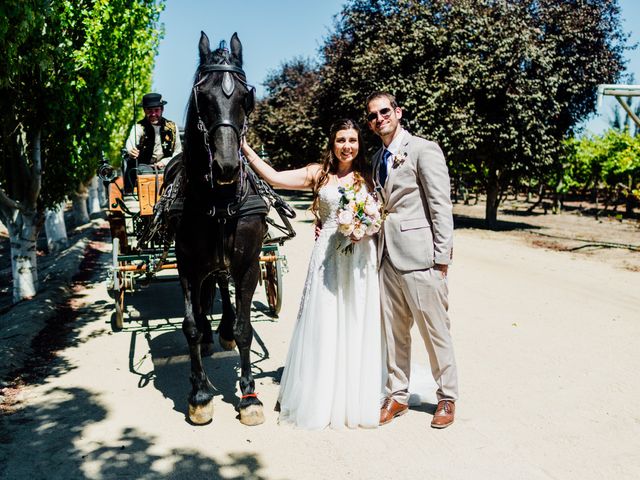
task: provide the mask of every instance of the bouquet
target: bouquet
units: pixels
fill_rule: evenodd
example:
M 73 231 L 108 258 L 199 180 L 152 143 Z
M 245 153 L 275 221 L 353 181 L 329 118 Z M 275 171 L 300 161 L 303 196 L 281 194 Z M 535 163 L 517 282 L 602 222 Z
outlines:
M 352 185 L 337 188 L 341 196 L 337 213 L 338 230 L 347 238 L 358 241 L 366 235 L 373 235 L 379 231 L 383 222 L 383 218 L 381 206 L 374 195 L 367 192 L 365 188 Z M 352 253 L 353 249 L 353 244 L 351 241 L 347 246 L 340 249 L 346 253 Z

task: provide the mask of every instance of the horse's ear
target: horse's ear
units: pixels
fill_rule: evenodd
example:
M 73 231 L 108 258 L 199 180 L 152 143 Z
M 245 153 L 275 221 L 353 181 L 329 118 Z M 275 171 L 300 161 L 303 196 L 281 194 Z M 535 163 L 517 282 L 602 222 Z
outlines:
M 242 45 L 236 33 L 233 34 L 230 42 L 232 58 L 235 59 L 239 67 L 242 67 L 243 62 L 242 55 Z
M 208 36 L 201 30 L 201 37 L 199 42 L 199 46 L 200 64 L 205 64 L 208 57 L 211 52 L 210 47 L 210 42 Z

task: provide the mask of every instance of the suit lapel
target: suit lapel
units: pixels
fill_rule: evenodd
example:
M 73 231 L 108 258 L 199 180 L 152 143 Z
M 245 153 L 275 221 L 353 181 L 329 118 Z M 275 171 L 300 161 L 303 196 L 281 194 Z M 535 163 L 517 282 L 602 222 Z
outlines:
M 372 166 L 373 170 L 372 175 L 374 182 L 375 189 L 382 197 L 383 202 L 386 196 L 384 189 L 380 184 L 379 177 L 379 168 L 382 157 L 383 148 L 380 148 L 374 155 L 372 161 Z
M 392 164 L 385 184 L 384 190 L 387 197 L 388 197 L 391 191 L 391 187 L 394 181 L 395 177 L 395 171 L 402 167 L 400 165 L 394 168 Z M 407 154 L 407 160 L 408 158 L 408 146 L 412 137 L 409 133 L 405 131 L 405 137 L 402 142 L 401 146 L 397 154 L 398 155 Z M 393 161 L 393 155 L 388 161 Z

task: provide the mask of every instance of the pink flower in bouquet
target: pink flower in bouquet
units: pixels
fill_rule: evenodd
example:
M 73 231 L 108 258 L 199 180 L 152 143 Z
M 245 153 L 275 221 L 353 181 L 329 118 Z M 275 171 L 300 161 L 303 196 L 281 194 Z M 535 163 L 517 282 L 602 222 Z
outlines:
M 366 229 L 366 235 L 372 235 L 376 234 L 380 230 L 382 221 L 375 221 L 377 222 L 372 222 Z

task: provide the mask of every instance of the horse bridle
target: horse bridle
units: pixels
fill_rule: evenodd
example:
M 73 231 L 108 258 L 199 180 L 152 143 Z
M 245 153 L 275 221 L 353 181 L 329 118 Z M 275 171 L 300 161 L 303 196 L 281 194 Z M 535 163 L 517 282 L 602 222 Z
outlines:
M 219 127 L 231 127 L 236 134 L 238 145 L 239 154 L 241 158 L 241 142 L 247 131 L 247 119 L 255 102 L 255 88 L 241 79 L 247 76 L 241 68 L 230 64 L 201 65 L 198 72 L 199 76 L 193 87 L 193 95 L 197 118 L 197 125 L 203 136 L 203 141 L 208 156 L 209 172 L 206 178 L 214 189 L 213 176 L 213 157 L 210 146 L 209 138 Z M 222 118 L 216 122 L 208 129 L 201 116 L 198 104 L 198 87 L 205 82 L 211 72 L 223 72 L 222 88 L 225 95 L 229 98 L 235 88 L 234 78 L 230 75 L 235 72 L 243 77 L 235 78 L 242 83 L 248 91 L 251 108 L 249 108 L 246 99 L 243 108 L 246 115 L 241 129 L 229 118 Z M 240 181 L 238 186 L 236 208 L 239 208 L 246 198 L 245 181 L 244 161 L 240 160 Z M 229 203 L 226 214 L 233 215 L 232 207 Z M 210 216 L 215 216 L 216 210 L 214 205 Z
M 229 118 L 222 118 L 216 122 L 208 129 L 201 116 L 198 104 L 198 87 L 208 79 L 210 73 L 215 72 L 223 72 L 222 88 L 225 95 L 229 98 L 235 88 L 234 78 L 230 74 L 235 73 L 243 76 L 236 79 L 242 83 L 247 89 L 252 106 L 255 102 L 255 88 L 241 79 L 246 78 L 246 74 L 241 68 L 234 65 L 221 63 L 223 64 L 204 65 L 199 68 L 199 77 L 193 87 L 193 94 L 196 113 L 198 121 L 197 123 L 198 129 L 202 132 L 204 145 L 208 155 L 209 165 L 209 170 L 208 179 L 213 189 L 213 158 L 210 146 L 209 138 L 219 127 L 231 127 L 236 134 L 239 152 L 240 150 L 242 139 L 246 133 L 248 127 L 247 120 L 249 114 L 247 101 L 244 102 L 245 117 L 244 122 L 241 128 Z M 241 160 L 240 165 L 240 176 L 241 188 L 243 187 L 244 179 L 243 163 Z
M 245 72 L 239 67 L 228 64 L 215 64 L 213 65 L 205 65 L 199 68 L 199 73 L 200 77 L 193 87 L 193 91 L 195 106 L 198 119 L 198 128 L 202 131 L 213 134 L 217 128 L 224 126 L 232 128 L 236 134 L 239 147 L 241 142 L 241 138 L 245 135 L 247 128 L 247 123 L 246 119 L 250 113 L 247 109 L 247 103 L 243 107 L 245 110 L 245 120 L 241 128 L 228 118 L 223 118 L 213 124 L 207 132 L 206 126 L 202 120 L 199 109 L 197 97 L 199 85 L 205 82 L 209 75 L 208 74 L 214 72 L 222 72 L 230 75 L 224 75 L 222 84 L 223 91 L 228 97 L 232 94 L 235 87 L 233 79 L 230 74 L 235 73 L 239 74 L 246 78 Z M 236 78 L 248 89 L 248 94 L 251 98 L 253 103 L 255 96 L 255 88 L 245 82 L 240 78 Z M 208 144 L 208 137 L 205 142 Z

